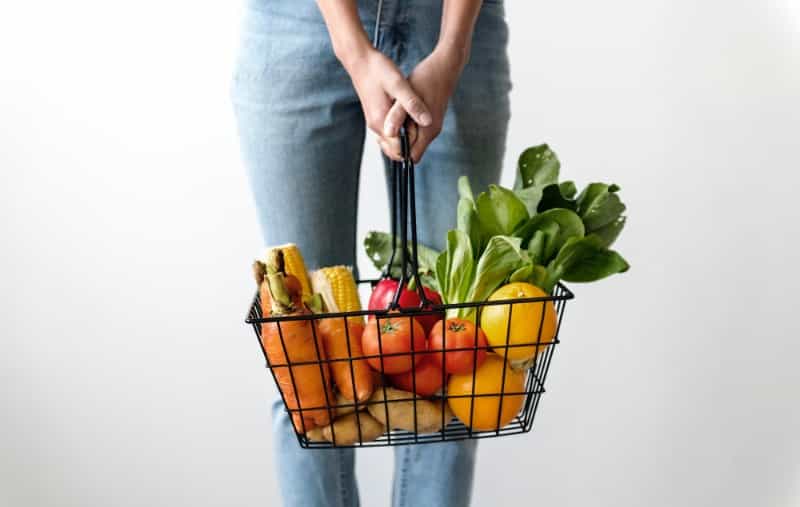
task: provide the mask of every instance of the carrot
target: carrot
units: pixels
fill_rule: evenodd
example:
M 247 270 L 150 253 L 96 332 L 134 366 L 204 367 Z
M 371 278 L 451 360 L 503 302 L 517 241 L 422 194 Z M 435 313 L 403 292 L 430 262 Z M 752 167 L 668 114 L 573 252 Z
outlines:
M 372 370 L 365 359 L 355 359 L 363 356 L 361 339 L 364 329 L 363 322 L 347 319 L 347 333 L 344 326 L 345 319 L 339 318 L 322 319 L 319 323 L 319 329 L 322 336 L 326 354 L 329 359 L 344 359 L 339 361 L 333 361 L 329 363 L 334 381 L 341 394 L 348 400 L 362 402 L 369 399 L 373 391 L 373 379 Z
M 373 389 L 373 380 L 369 365 L 365 359 L 355 359 L 363 356 L 361 339 L 364 329 L 363 317 L 351 316 L 347 318 L 332 318 L 320 320 L 319 325 L 328 358 L 338 360 L 329 362 L 334 381 L 340 392 L 349 400 L 363 402 L 371 396 Z M 328 312 L 355 312 L 361 309 L 357 286 L 350 267 L 342 266 L 332 266 L 322 268 L 311 273 L 309 277 L 313 292 L 320 296 Z
M 331 423 L 331 412 L 329 408 L 334 402 L 328 366 L 325 362 L 325 350 L 319 333 L 315 333 L 314 322 L 310 320 L 294 320 L 288 321 L 263 323 L 261 337 L 263 347 L 275 375 L 279 389 L 291 414 L 295 430 L 299 433 Z M 259 292 L 262 296 L 262 312 L 264 316 L 281 316 L 307 315 L 311 313 L 302 302 L 301 284 L 291 275 L 286 275 L 283 264 L 283 257 L 280 249 L 273 249 L 269 252 L 266 265 L 261 267 L 261 277 L 256 267 L 256 279 L 260 281 Z M 292 365 L 300 362 L 307 362 L 310 364 Z

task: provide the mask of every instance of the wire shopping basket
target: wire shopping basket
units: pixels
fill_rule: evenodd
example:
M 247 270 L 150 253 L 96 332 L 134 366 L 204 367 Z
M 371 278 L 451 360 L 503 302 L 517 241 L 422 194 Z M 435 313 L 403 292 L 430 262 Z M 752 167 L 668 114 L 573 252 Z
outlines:
M 418 270 L 413 163 L 410 159 L 407 132 L 401 129 L 403 161 L 393 163 L 392 200 L 392 235 L 394 246 L 388 266 L 380 279 L 388 278 L 397 255 L 401 257 L 399 283 L 389 306 L 385 309 L 288 315 L 264 315 L 259 293 L 252 300 L 246 322 L 252 326 L 267 364 L 293 422 L 300 447 L 306 448 L 361 447 L 389 446 L 496 437 L 530 432 L 533 424 L 563 320 L 566 301 L 575 296 L 560 282 L 549 295 L 448 304 L 431 302 L 423 289 Z M 299 381 L 307 381 L 310 372 L 320 384 L 330 384 L 329 370 L 337 363 L 347 365 L 352 383 L 356 384 L 355 366 L 365 361 L 373 367 L 374 387 L 370 397 L 347 399 L 330 389 L 324 391 L 324 403 L 303 406 Z M 286 343 L 294 338 L 289 328 L 299 322 L 307 323 L 314 338 L 316 357 L 292 360 Z M 347 355 L 329 358 L 318 340 L 320 324 L 340 321 L 343 332 L 339 338 L 347 343 Z M 378 353 L 369 354 L 352 349 L 349 321 L 365 319 L 377 336 Z M 438 319 L 429 335 L 432 341 L 435 332 L 443 342 L 438 348 L 416 347 L 416 342 L 426 343 L 415 320 L 432 316 Z M 397 352 L 390 350 L 387 335 L 393 328 L 405 326 L 410 334 L 410 350 Z M 408 362 L 411 371 L 404 373 L 408 390 L 395 389 L 389 365 L 402 359 Z M 429 371 L 423 371 L 425 358 L 443 366 L 434 373 L 442 378 L 432 380 L 441 386 L 435 393 L 420 394 L 420 385 L 431 380 Z M 488 315 L 504 334 L 506 343 L 487 343 L 481 326 Z M 267 328 L 280 339 L 281 360 L 271 360 L 264 343 L 263 330 Z M 413 307 L 400 306 L 401 292 L 411 280 L 421 303 Z M 462 371 L 450 374 L 444 366 L 457 357 Z M 445 316 L 459 310 L 469 315 L 453 324 Z M 310 424 L 309 414 L 320 415 L 325 424 Z M 457 346 L 447 345 L 447 339 L 460 333 L 460 342 Z M 359 285 L 375 286 L 380 280 L 359 280 Z M 281 377 L 291 383 L 282 388 Z

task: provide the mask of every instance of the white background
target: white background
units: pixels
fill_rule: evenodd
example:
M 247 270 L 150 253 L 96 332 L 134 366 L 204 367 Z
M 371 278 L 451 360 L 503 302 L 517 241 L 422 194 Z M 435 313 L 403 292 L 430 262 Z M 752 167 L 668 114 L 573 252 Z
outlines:
M 631 217 L 618 247 L 632 264 L 631 272 L 592 286 L 576 285 L 533 433 L 481 444 L 474 505 L 605 506 L 795 506 L 800 500 L 800 327 L 797 320 L 800 97 L 800 4 L 792 0 L 632 0 L 533 2 L 508 0 L 514 108 L 503 182 L 511 183 L 514 158 L 526 146 L 548 141 L 564 162 L 562 174 L 582 184 L 598 179 L 620 183 Z M 107 2 L 76 0 L 68 2 L 13 2 L 0 8 L 0 238 L 0 506 L 274 506 L 277 496 L 267 403 L 275 393 L 244 315 L 253 286 L 248 265 L 261 246 L 244 171 L 240 162 L 228 94 L 240 12 L 229 2 Z M 363 505 L 386 505 L 391 475 L 391 451 L 366 449 L 357 455 Z M 387 226 L 377 150 L 369 142 L 362 181 L 359 233 Z

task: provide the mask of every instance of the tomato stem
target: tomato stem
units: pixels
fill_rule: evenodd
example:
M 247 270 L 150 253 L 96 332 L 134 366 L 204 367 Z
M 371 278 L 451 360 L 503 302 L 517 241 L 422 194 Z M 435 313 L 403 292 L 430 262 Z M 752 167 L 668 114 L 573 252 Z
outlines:
M 391 318 L 384 320 L 380 327 L 381 331 L 381 334 L 388 334 L 394 332 L 398 330 L 400 326 L 393 321 Z
M 448 323 L 448 330 L 454 332 L 459 332 L 463 331 L 467 328 L 466 327 L 463 323 L 455 321 L 452 321 Z

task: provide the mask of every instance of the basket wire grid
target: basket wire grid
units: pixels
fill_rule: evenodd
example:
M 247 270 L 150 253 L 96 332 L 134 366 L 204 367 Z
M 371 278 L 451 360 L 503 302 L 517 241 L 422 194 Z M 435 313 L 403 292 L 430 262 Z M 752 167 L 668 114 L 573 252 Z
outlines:
M 399 248 L 401 257 L 401 273 L 398 289 L 387 309 L 264 317 L 258 291 L 252 301 L 246 320 L 253 328 L 260 348 L 275 382 L 279 385 L 276 370 L 288 368 L 296 403 L 288 403 L 284 393 L 279 389 L 285 408 L 290 414 L 300 414 L 301 427 L 294 427 L 300 447 L 308 448 L 377 447 L 496 437 L 524 433 L 531 431 L 541 395 L 545 392 L 545 382 L 563 319 L 566 301 L 575 297 L 567 287 L 559 282 L 550 296 L 447 304 L 433 304 L 427 299 L 418 275 L 413 163 L 408 156 L 409 150 L 407 132 L 402 128 L 401 138 L 404 160 L 395 164 L 392 186 L 392 237 L 396 239 L 390 260 L 382 278 L 387 277 Z M 301 406 L 292 369 L 312 365 L 319 365 L 320 379 L 326 378 L 325 371 L 331 363 L 345 361 L 349 363 L 351 381 L 355 384 L 353 362 L 374 358 L 379 360 L 382 374 L 384 358 L 410 355 L 412 390 L 416 392 L 416 356 L 427 354 L 441 355 L 441 364 L 445 364 L 447 353 L 470 352 L 473 360 L 471 393 L 460 395 L 446 393 L 446 371 L 442 368 L 442 389 L 439 395 L 428 399 L 439 405 L 441 413 L 440 430 L 432 433 L 393 429 L 388 404 L 412 402 L 414 430 L 418 429 L 418 396 L 392 400 L 386 396 L 387 380 L 385 374 L 375 391 L 383 390 L 381 400 L 354 401 L 339 405 L 325 393 L 325 406 Z M 414 346 L 410 352 L 383 353 L 381 326 L 377 325 L 379 352 L 373 355 L 363 354 L 354 356 L 350 346 L 349 318 L 385 319 L 414 318 L 435 315 L 441 318 L 435 325 L 442 327 L 442 335 L 446 341 L 445 316 L 447 310 L 470 308 L 474 310 L 476 323 L 472 346 L 456 348 L 444 346 L 436 351 L 418 350 Z M 287 322 L 301 320 L 315 322 L 311 327 L 317 345 L 317 323 L 324 319 L 343 319 L 348 357 L 326 358 L 316 345 L 316 359 L 309 361 L 292 361 L 287 353 L 282 326 Z M 518 346 L 535 350 L 534 357 L 526 367 L 523 391 L 508 391 L 505 384 L 508 361 L 504 361 L 499 391 L 475 393 L 478 350 L 505 354 Z M 349 409 L 355 413 L 358 438 L 355 443 L 337 443 L 335 425 L 330 425 L 332 442 L 309 440 L 302 414 L 311 411 L 326 410 L 332 422 L 337 409 Z M 483 308 L 502 304 L 508 307 L 505 345 L 499 347 L 479 346 L 478 331 Z M 510 343 L 513 311 L 521 306 L 541 305 L 539 322 L 529 322 L 531 341 Z M 387 431 L 375 440 L 362 439 L 360 418 L 363 410 L 382 404 Z M 483 397 L 496 398 L 498 402 L 497 419 L 493 429 L 472 429 L 476 401 Z M 271 362 L 262 342 L 262 324 L 276 324 L 286 363 Z M 469 399 L 469 420 L 466 424 L 458 419 L 445 420 L 447 403 L 460 398 Z M 421 302 L 420 307 L 408 308 L 399 306 L 400 293 L 410 279 L 414 279 Z M 501 427 L 500 422 L 503 404 L 509 397 L 522 398 L 520 410 L 511 421 Z M 547 303 L 554 306 L 557 322 L 552 340 L 541 340 Z M 359 285 L 376 286 L 378 280 L 359 280 Z M 412 343 L 414 343 L 414 326 L 410 325 Z

